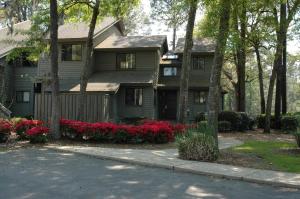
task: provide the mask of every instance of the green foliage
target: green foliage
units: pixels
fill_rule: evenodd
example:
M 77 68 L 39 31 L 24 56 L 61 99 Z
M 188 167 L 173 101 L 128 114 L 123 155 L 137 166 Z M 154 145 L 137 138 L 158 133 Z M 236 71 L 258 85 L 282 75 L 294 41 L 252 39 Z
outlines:
M 218 128 L 219 132 L 227 132 L 231 131 L 231 123 L 227 121 L 219 121 L 218 124 Z
M 203 121 L 207 120 L 206 119 L 205 114 L 206 113 L 200 112 L 196 114 L 195 118 L 195 122 L 198 122 L 196 123 Z
M 273 165 L 276 169 L 283 171 L 300 173 L 300 161 L 299 156 L 291 154 L 280 152 L 280 150 L 287 149 L 295 149 L 297 145 L 290 143 L 284 142 L 262 141 L 246 141 L 244 144 L 233 148 L 231 149 L 236 152 L 249 154 L 257 156 L 268 162 L 268 163 Z
M 216 141 L 212 135 L 213 131 L 209 128 L 207 124 L 205 125 L 201 125 L 196 129 L 191 129 L 185 134 L 176 137 L 176 143 L 178 147 L 179 157 L 182 159 L 190 160 L 207 161 L 215 161 L 218 157 L 219 152 L 218 150 Z
M 262 128 L 262 130 L 265 126 L 265 114 L 264 114 L 257 116 L 256 120 L 257 122 L 257 126 L 258 128 Z M 270 119 L 271 125 L 270 123 L 271 128 L 275 129 L 274 128 L 278 125 L 276 125 L 275 116 L 273 115 L 271 115 L 271 121 Z
M 294 116 L 282 116 L 281 121 L 281 129 L 285 131 L 293 131 L 297 130 L 297 129 L 299 125 L 299 124 L 296 117 Z
M 218 118 L 219 121 L 228 121 L 231 125 L 231 130 L 236 131 L 237 131 L 241 130 L 242 120 L 241 115 L 240 117 L 239 113 L 232 111 L 223 111 L 219 113 Z

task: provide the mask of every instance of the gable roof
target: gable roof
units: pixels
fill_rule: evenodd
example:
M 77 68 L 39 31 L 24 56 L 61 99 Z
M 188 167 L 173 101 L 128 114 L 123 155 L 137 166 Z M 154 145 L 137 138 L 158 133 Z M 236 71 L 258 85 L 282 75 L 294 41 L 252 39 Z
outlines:
M 202 38 L 200 39 L 195 39 L 193 40 L 194 46 L 193 44 L 192 52 L 207 53 L 214 53 L 215 51 L 215 44 L 214 40 L 213 40 L 209 38 Z M 184 48 L 185 38 L 179 38 L 177 42 L 177 43 L 175 51 L 177 53 L 183 53 Z
M 79 22 L 77 23 L 66 23 L 58 27 L 58 39 L 61 40 L 74 40 L 74 39 L 78 40 L 83 40 L 87 39 L 89 30 L 89 24 L 85 22 Z M 94 37 L 95 36 L 107 28 L 115 24 L 119 21 L 112 17 L 105 17 L 100 23 L 96 25 L 94 33 Z M 49 35 L 48 38 L 46 39 L 49 39 Z
M 18 47 L 19 43 L 17 42 L 21 42 L 27 39 L 27 35 L 21 33 L 23 32 L 29 30 L 31 26 L 31 21 L 28 20 L 28 21 L 21 22 L 16 24 L 14 24 L 14 30 L 12 34 L 9 33 L 8 27 L 0 29 L 0 58 L 4 57 L 5 56 L 12 50 L 17 47 Z
M 164 45 L 166 45 L 165 47 L 167 48 L 167 36 L 163 35 L 152 35 L 150 36 L 111 36 L 105 39 L 105 40 L 95 47 L 95 49 L 121 49 L 125 48 L 129 49 L 142 48 L 160 48 Z

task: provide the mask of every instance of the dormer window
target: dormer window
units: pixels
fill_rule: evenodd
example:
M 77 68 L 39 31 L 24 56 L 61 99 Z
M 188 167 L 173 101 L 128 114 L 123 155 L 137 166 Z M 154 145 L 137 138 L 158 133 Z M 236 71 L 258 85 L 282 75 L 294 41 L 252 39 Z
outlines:
M 124 70 L 128 70 L 135 69 L 136 65 L 136 58 L 134 53 L 119 53 L 121 54 L 117 54 L 117 64 L 119 69 Z
M 82 45 L 78 44 L 63 44 L 62 47 L 61 53 L 62 61 L 81 61 L 82 59 Z

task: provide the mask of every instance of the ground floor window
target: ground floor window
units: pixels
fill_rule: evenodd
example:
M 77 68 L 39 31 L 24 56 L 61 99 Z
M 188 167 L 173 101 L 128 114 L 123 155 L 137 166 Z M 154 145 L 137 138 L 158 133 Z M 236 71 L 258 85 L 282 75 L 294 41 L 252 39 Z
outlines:
M 143 89 L 139 88 L 126 88 L 125 93 L 125 104 L 128 105 L 138 106 L 142 106 L 143 102 Z
M 30 92 L 26 91 L 17 91 L 16 94 L 16 102 L 19 103 L 29 103 L 30 101 Z
M 197 104 L 204 104 L 206 103 L 207 93 L 208 92 L 200 91 L 194 91 L 194 103 Z

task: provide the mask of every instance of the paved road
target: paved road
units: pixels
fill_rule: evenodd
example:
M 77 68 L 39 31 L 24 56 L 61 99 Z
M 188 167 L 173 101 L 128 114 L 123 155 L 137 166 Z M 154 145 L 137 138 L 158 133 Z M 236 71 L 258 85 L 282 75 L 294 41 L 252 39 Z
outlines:
M 162 198 L 169 198 L 173 199 L 180 198 L 236 198 L 240 199 L 255 198 L 255 199 L 300 198 L 300 192 L 299 190 L 265 186 L 244 182 L 221 179 L 217 179 L 204 176 L 173 172 L 169 170 L 136 166 L 110 161 L 97 159 L 81 155 L 77 155 L 70 153 L 61 153 L 46 149 L 33 148 L 9 152 L 0 152 L 0 199 L 28 199 L 35 198 L 39 199 L 72 198 L 98 198 L 117 199 L 134 198 L 141 199 L 153 198 L 157 199 Z

